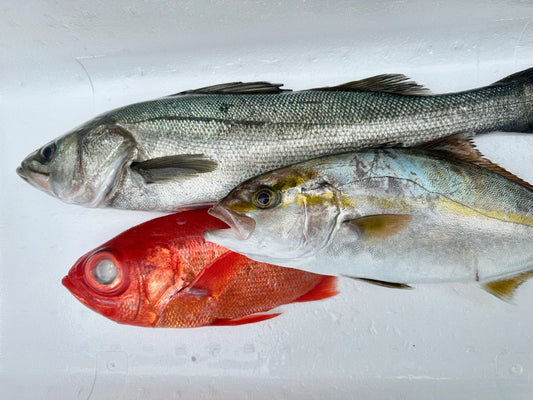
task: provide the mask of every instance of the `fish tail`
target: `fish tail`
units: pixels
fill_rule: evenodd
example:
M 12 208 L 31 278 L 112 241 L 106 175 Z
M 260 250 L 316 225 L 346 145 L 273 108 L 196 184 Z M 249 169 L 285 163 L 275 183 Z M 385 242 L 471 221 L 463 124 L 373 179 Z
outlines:
M 519 95 L 518 107 L 523 104 L 523 116 L 525 117 L 518 121 L 516 121 L 504 130 L 508 131 L 528 133 L 533 133 L 533 67 L 525 70 L 515 73 L 492 84 L 491 86 L 506 86 L 511 85 L 516 87 Z

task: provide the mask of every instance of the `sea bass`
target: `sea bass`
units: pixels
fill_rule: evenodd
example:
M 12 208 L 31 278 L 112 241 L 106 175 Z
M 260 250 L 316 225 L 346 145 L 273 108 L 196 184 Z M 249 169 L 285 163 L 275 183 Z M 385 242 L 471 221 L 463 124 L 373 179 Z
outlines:
M 459 144 L 441 142 L 433 150 L 413 149 L 372 149 L 315 159 L 267 173 L 243 183 L 211 209 L 210 213 L 226 222 L 232 228 L 206 232 L 206 238 L 256 260 L 320 273 L 344 275 L 390 286 L 401 287 L 416 283 L 480 281 L 491 293 L 507 299 L 516 286 L 533 274 L 533 187 L 483 158 L 469 142 Z
M 408 147 L 457 133 L 478 134 L 492 130 L 533 132 L 533 68 L 505 78 L 487 87 L 453 94 L 429 95 L 425 89 L 401 75 L 382 75 L 331 87 L 300 91 L 282 90 L 279 85 L 262 82 L 224 84 L 185 92 L 151 101 L 130 105 L 103 114 L 40 148 L 28 156 L 17 170 L 20 176 L 36 187 L 66 202 L 92 207 L 171 211 L 215 203 L 242 181 L 270 170 L 316 157 L 381 145 Z
M 205 242 L 202 235 L 204 230 L 222 228 L 227 225 L 207 214 L 207 209 L 199 209 L 157 218 L 132 228 L 81 257 L 63 279 L 63 283 L 73 295 L 89 308 L 119 323 L 141 326 L 182 328 L 209 325 L 234 325 L 255 322 L 275 317 L 280 313 L 261 313 L 286 303 L 322 299 L 336 294 L 336 278 L 276 266 L 254 261 L 215 244 Z

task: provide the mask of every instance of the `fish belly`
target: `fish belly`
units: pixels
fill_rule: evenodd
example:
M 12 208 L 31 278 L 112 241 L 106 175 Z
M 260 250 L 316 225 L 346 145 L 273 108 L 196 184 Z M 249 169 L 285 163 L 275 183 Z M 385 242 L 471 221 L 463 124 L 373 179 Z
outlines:
M 533 268 L 533 227 L 482 217 L 459 218 L 453 215 L 428 210 L 416 214 L 407 228 L 391 237 L 375 242 L 363 239 L 347 225 L 341 227 L 329 245 L 316 255 L 313 261 L 312 272 L 334 274 L 402 283 L 425 283 L 450 282 L 487 281 L 514 275 Z

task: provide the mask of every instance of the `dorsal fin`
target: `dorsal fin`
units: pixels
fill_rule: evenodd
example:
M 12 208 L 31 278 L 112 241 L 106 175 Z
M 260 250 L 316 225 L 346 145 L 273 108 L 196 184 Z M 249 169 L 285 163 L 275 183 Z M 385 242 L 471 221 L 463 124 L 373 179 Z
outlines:
M 533 191 L 533 185 L 516 176 L 502 167 L 492 162 L 483 156 L 483 155 L 476 147 L 471 138 L 466 138 L 460 134 L 454 135 L 432 141 L 419 146 L 417 147 L 424 149 L 438 152 L 450 157 L 466 161 L 494 171 L 499 174 L 508 178 Z
M 312 90 L 329 91 L 362 91 L 383 92 L 403 95 L 422 96 L 431 94 L 431 92 L 426 88 L 409 79 L 409 78 L 402 74 L 384 74 L 359 80 L 350 82 L 335 86 L 312 89 Z
M 261 81 L 255 82 L 233 82 L 221 84 L 195 89 L 185 91 L 174 94 L 168 97 L 179 95 L 192 94 L 275 94 L 283 92 L 292 91 L 289 89 L 281 89 L 282 84 L 272 83 Z

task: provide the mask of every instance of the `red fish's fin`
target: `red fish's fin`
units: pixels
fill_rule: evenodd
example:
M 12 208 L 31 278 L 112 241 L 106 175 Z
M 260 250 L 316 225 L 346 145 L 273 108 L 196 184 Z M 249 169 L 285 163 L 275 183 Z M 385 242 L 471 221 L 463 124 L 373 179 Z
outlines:
M 371 284 L 384 287 L 396 289 L 414 289 L 411 286 L 403 283 L 391 282 L 367 278 L 353 277 L 354 276 L 343 275 L 343 276 L 356 280 L 358 280 Z
M 381 214 L 379 215 L 371 215 L 349 220 L 344 222 L 361 235 L 364 239 L 374 241 L 380 241 L 400 232 L 402 230 L 410 223 L 412 216 L 407 214 Z
M 505 301 L 510 302 L 512 301 L 515 290 L 523 283 L 532 277 L 533 277 L 533 270 L 518 274 L 512 277 L 490 282 L 484 284 L 483 287 L 486 291 Z
M 318 284 L 306 293 L 294 300 L 293 302 L 305 302 L 325 299 L 336 295 L 340 292 L 337 289 L 337 276 L 325 276 L 317 283 Z
M 213 322 L 211 325 L 220 326 L 233 326 L 254 323 L 274 318 L 282 314 L 280 313 L 271 313 L 267 314 L 256 314 L 234 319 L 219 319 Z
M 457 134 L 440 139 L 435 140 L 419 146 L 417 147 L 424 149 L 437 152 L 444 155 L 444 156 L 469 162 L 491 170 L 516 182 L 532 190 L 533 190 L 533 185 L 532 185 L 484 157 L 482 153 L 477 148 L 471 138 L 467 138 L 461 134 Z
M 230 251 L 216 258 L 213 262 L 203 269 L 191 283 L 191 284 L 182 290 L 186 291 L 194 295 L 196 293 L 201 296 L 217 294 L 223 291 L 227 286 L 234 273 L 236 267 L 238 269 L 238 261 L 246 257 L 236 253 Z

